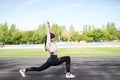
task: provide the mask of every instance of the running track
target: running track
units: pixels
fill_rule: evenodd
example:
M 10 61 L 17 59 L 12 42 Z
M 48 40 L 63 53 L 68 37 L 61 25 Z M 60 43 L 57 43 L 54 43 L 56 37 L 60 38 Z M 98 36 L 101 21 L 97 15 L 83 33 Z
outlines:
M 24 68 L 32 66 L 37 66 L 41 65 L 45 62 L 47 58 L 0 58 L 0 80 L 120 80 L 120 57 L 80 57 L 76 58 L 72 58 L 71 72 L 77 75 L 77 77 L 73 79 L 66 79 L 65 76 L 65 68 L 64 64 L 57 66 L 50 67 L 50 68 L 44 71 L 40 72 L 28 72 L 26 78 L 21 77 L 21 76 L 18 71 L 19 71 L 20 68 Z

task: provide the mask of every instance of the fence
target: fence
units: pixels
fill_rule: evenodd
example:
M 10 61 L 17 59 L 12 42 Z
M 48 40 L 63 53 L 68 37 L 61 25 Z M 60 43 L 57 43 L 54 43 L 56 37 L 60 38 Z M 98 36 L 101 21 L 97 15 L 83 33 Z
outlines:
M 57 48 L 76 48 L 89 47 L 120 47 L 120 42 L 114 42 L 116 41 L 112 42 L 90 42 L 88 43 L 84 41 L 80 41 L 82 42 L 58 42 L 55 44 L 59 47 Z M 17 48 L 21 49 L 32 48 L 44 48 L 44 44 L 23 44 L 21 45 L 8 45 L 0 46 L 0 49 L 7 49 L 5 48 L 12 49 L 19 49 Z

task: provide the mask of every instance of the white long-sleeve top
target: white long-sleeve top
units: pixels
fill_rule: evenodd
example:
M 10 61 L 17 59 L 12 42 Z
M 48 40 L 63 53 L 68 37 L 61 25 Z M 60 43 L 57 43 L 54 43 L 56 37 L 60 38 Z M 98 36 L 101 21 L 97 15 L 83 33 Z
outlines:
M 53 55 L 57 55 L 57 47 L 55 43 L 53 42 L 51 42 L 50 37 L 51 37 L 49 32 L 47 35 L 46 47 L 47 51 L 51 53 L 51 52 L 55 54 Z

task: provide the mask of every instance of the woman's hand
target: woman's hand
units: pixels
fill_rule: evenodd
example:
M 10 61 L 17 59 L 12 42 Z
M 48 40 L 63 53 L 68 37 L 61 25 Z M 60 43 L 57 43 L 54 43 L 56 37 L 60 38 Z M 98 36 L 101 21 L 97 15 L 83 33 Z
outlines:
M 45 21 L 46 26 L 46 30 L 47 34 L 50 33 L 50 25 L 49 21 Z
M 49 25 L 49 21 L 47 21 L 48 26 Z

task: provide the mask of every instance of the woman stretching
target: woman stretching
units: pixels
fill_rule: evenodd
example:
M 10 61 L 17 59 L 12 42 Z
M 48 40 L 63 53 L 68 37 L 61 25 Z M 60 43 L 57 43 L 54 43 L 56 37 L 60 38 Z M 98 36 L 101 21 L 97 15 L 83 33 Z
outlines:
M 71 74 L 70 71 L 71 60 L 69 56 L 66 56 L 58 58 L 57 55 L 57 47 L 55 43 L 54 44 L 55 35 L 54 34 L 50 32 L 50 25 L 48 21 L 45 22 L 46 26 L 46 30 L 47 34 L 45 42 L 45 50 L 49 52 L 50 53 L 50 57 L 48 59 L 42 66 L 38 67 L 32 67 L 23 69 L 19 69 L 21 70 L 19 71 L 22 76 L 25 77 L 26 77 L 26 72 L 31 71 L 42 71 L 50 67 L 51 66 L 56 66 L 61 64 L 65 62 L 66 64 L 66 78 L 75 78 L 75 75 Z

